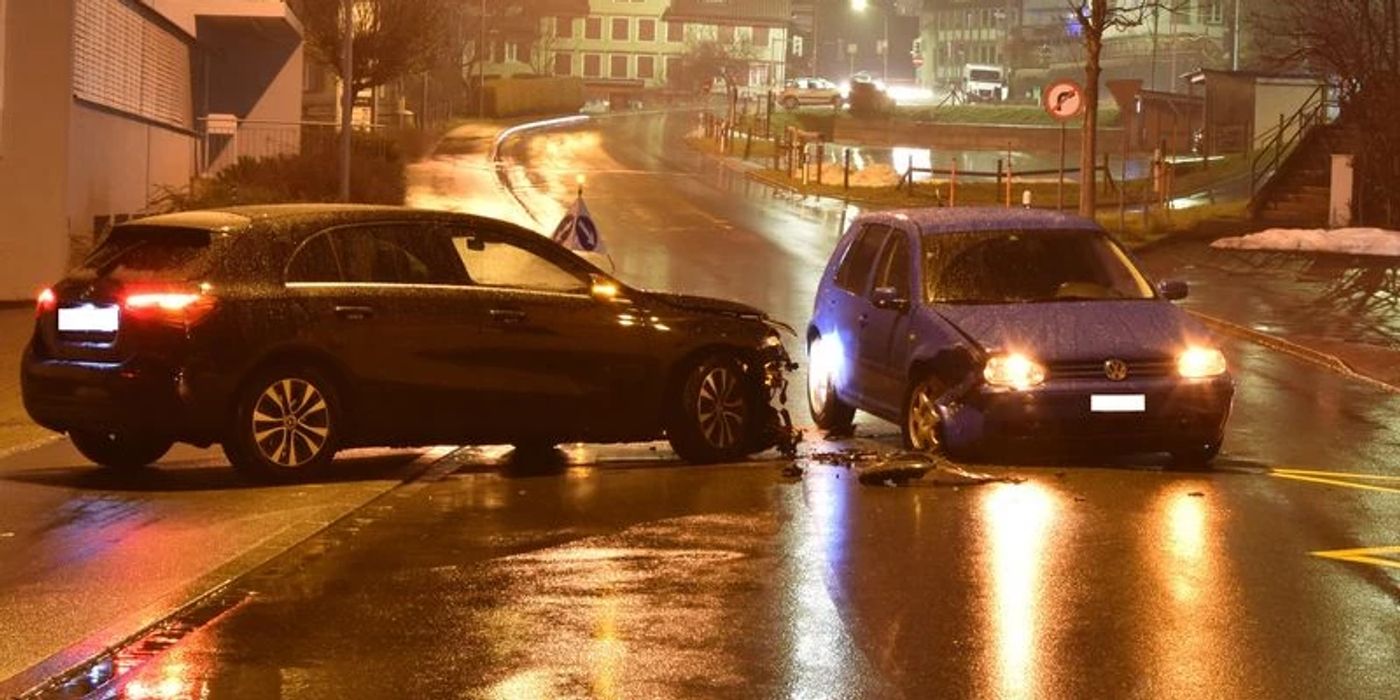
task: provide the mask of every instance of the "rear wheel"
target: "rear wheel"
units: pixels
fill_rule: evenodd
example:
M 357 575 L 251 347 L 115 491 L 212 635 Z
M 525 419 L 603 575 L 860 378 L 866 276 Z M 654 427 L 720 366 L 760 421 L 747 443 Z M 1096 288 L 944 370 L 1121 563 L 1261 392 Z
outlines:
M 808 387 L 807 396 L 811 415 L 815 424 L 823 430 L 835 433 L 849 433 L 852 427 L 856 409 L 840 399 L 836 391 L 835 383 L 836 361 L 830 349 L 824 345 L 822 337 L 816 337 L 809 346 Z
M 173 441 L 165 438 L 129 433 L 116 433 L 96 431 L 75 430 L 69 432 L 70 441 L 83 456 L 101 466 L 120 469 L 134 469 L 146 466 L 157 461 L 166 454 L 173 445 Z
M 672 417 L 667 433 L 672 447 L 681 458 L 691 463 L 711 463 L 740 459 L 747 455 L 754 444 L 755 422 L 758 413 L 752 381 L 738 361 L 729 355 L 715 355 L 697 364 L 688 372 L 677 396 L 673 397 Z
M 322 371 L 311 367 L 275 367 L 258 373 L 245 387 L 240 396 L 234 421 L 224 445 L 225 452 L 235 469 L 257 480 L 284 482 L 299 480 L 330 465 L 337 448 L 342 412 L 336 387 Z
M 1172 468 L 1187 470 L 1194 469 L 1202 469 L 1208 467 L 1218 455 L 1223 443 L 1220 440 L 1209 442 L 1178 449 L 1171 452 Z
M 902 426 L 903 440 L 906 448 L 917 451 L 937 452 L 942 449 L 943 428 L 941 416 L 938 412 L 936 403 L 945 390 L 942 384 L 935 376 L 927 375 L 913 382 L 906 396 Z

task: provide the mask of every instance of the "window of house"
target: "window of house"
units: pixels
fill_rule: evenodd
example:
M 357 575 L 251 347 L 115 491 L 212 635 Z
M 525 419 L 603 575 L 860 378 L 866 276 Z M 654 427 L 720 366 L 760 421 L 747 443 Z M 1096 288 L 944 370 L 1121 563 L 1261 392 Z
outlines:
M 572 75 L 572 54 L 563 52 L 555 53 L 553 65 L 553 74 L 557 76 L 567 76 Z
M 562 17 L 555 17 L 555 37 L 564 39 L 573 38 L 574 34 L 573 30 L 574 22 L 572 18 Z
M 638 19 L 638 41 L 653 42 L 656 38 L 656 21 L 652 19 Z
M 601 77 L 601 56 L 594 54 L 589 54 L 584 56 L 584 77 Z
M 602 17 L 589 17 L 585 19 L 585 38 L 591 40 L 602 40 Z
M 736 36 L 735 27 L 728 25 L 719 26 L 718 33 L 718 39 L 721 44 L 727 45 L 735 43 Z
M 666 24 L 666 39 L 668 42 L 677 43 L 684 41 L 684 26 L 682 22 L 674 21 L 668 21 Z
M 666 73 L 665 78 L 668 82 L 679 80 L 681 69 L 681 58 L 674 56 L 667 56 L 665 64 L 665 69 Z
M 644 79 L 651 79 L 655 77 L 655 57 L 651 56 L 637 56 L 637 77 Z
M 609 77 L 614 78 L 628 78 L 628 56 L 624 55 L 613 55 L 610 59 L 610 70 Z
M 612 21 L 612 27 L 611 38 L 615 41 L 626 41 L 630 40 L 630 20 L 627 18 L 614 18 Z
M 75 0 L 73 21 L 73 94 L 78 99 L 140 117 L 186 129 L 193 128 L 192 49 L 183 37 L 158 24 L 134 6 L 121 0 Z
M 753 28 L 753 41 L 756 46 L 761 47 L 767 47 L 770 41 L 770 28 L 765 26 L 763 27 L 757 27 Z

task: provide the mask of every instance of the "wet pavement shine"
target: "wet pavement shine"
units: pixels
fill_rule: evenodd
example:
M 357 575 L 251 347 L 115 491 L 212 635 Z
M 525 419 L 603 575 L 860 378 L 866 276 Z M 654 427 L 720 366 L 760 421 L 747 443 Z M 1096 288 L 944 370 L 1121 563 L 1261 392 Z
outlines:
M 330 524 L 259 565 L 246 566 L 205 598 L 30 697 L 229 698 L 289 697 L 644 698 L 1073 698 L 1085 697 L 1394 698 L 1400 686 L 1400 395 L 1248 342 L 1221 338 L 1239 385 L 1224 453 L 1211 470 L 1178 473 L 1150 459 L 1105 463 L 953 464 L 882 460 L 898 447 L 894 426 L 862 418 L 855 437 L 827 443 L 811 429 L 799 391 L 791 407 L 808 434 L 802 459 L 699 467 L 679 464 L 664 446 L 569 447 L 552 463 L 517 463 L 505 448 L 468 448 L 396 480 L 393 464 L 358 472 L 364 480 L 318 485 Z M 502 175 L 543 230 L 551 229 L 584 172 L 588 202 L 620 276 L 642 286 L 729 297 L 758 304 L 799 328 L 805 325 L 816 280 L 839 231 L 839 206 L 790 199 L 686 150 L 680 139 L 695 124 L 692 114 L 617 116 L 508 143 Z M 116 557 L 167 541 L 135 526 L 123 535 L 103 528 L 102 514 L 72 507 L 125 488 L 76 471 L 61 452 L 32 452 L 2 462 L 5 488 L 33 488 L 27 519 L 74 511 L 66 539 L 35 531 L 0 542 L 0 568 L 35 557 L 104 557 L 114 582 L 143 577 Z M 290 513 L 291 491 L 226 485 L 227 471 L 206 466 L 199 477 L 163 464 L 148 492 L 129 499 L 129 518 L 199 535 L 251 532 L 239 512 Z M 24 604 L 16 592 L 41 590 L 67 569 L 57 562 L 42 576 L 0 578 L 11 621 Z M 459 181 L 442 160 L 434 165 L 439 201 L 473 196 L 453 185 L 481 181 L 479 164 Z M 194 511 L 227 509 L 226 530 L 203 528 Z M 201 556 L 188 541 L 151 562 Z

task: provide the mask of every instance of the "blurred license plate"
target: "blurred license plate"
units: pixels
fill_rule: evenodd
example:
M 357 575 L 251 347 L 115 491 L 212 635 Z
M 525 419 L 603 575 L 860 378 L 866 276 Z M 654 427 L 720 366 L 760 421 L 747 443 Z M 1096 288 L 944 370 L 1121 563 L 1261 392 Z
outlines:
M 1091 395 L 1091 411 L 1103 413 L 1129 413 L 1145 411 L 1145 395 Z
M 118 331 L 118 307 L 114 306 L 95 307 L 90 305 L 81 307 L 63 308 L 58 309 L 58 331 L 63 332 L 96 332 L 110 333 Z

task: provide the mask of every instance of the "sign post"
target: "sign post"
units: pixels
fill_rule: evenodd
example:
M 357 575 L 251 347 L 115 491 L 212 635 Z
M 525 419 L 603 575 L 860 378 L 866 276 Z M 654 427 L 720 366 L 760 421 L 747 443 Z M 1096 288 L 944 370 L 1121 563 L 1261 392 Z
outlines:
M 1051 84 L 1044 90 L 1043 97 L 1045 110 L 1061 124 L 1060 143 L 1060 160 L 1057 209 L 1062 211 L 1064 206 L 1065 167 L 1067 144 L 1067 123 L 1083 114 L 1085 106 L 1083 89 L 1077 82 L 1070 80 L 1062 80 Z

